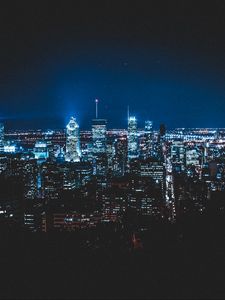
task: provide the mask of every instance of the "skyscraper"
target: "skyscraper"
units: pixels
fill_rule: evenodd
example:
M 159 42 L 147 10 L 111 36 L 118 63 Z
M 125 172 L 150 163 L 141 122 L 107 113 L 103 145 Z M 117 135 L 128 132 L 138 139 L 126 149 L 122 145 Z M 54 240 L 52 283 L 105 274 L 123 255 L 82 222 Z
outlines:
M 92 149 L 93 169 L 93 173 L 97 175 L 103 175 L 105 176 L 107 172 L 107 167 L 106 138 L 106 128 L 107 120 L 105 119 L 93 119 L 92 122 Z
M 146 121 L 145 122 L 145 134 L 146 150 L 146 158 L 151 156 L 152 148 L 152 128 L 153 122 L 148 120 Z
M 171 147 L 171 154 L 170 152 L 172 162 L 175 167 L 176 164 L 176 167 L 180 166 L 181 170 L 184 170 L 185 160 L 185 155 L 186 151 L 185 146 L 182 140 L 173 140 Z
M 107 172 L 107 156 L 106 149 L 107 151 L 106 142 L 106 130 L 107 120 L 105 119 L 99 119 L 98 116 L 98 99 L 95 99 L 95 119 L 92 120 L 92 154 L 93 170 L 93 174 L 97 175 L 101 175 L 105 176 Z
M 93 150 L 93 154 L 102 153 L 106 153 L 106 128 L 107 120 L 105 119 L 93 119 L 92 122 L 92 134 Z
M 80 161 L 80 152 L 79 133 L 79 126 L 74 117 L 71 117 L 69 122 L 66 128 L 66 151 L 65 160 L 67 161 L 76 162 Z
M 0 152 L 3 152 L 4 150 L 4 124 L 2 123 L 0 123 Z
M 129 117 L 128 122 L 128 160 L 132 159 L 133 158 L 137 158 L 138 156 L 138 143 L 137 126 L 137 121 L 135 117 Z
M 47 143 L 44 141 L 37 141 L 35 144 L 35 146 L 33 152 L 35 156 L 35 159 L 42 159 L 46 160 L 49 156 L 49 152 L 47 147 Z

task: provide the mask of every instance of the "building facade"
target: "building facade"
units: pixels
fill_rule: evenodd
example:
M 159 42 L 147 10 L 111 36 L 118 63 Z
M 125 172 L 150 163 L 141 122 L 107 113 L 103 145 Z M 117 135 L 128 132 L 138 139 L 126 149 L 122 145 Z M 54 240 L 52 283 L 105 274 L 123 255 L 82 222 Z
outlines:
M 137 126 L 137 121 L 135 117 L 129 117 L 128 122 L 128 161 L 134 158 L 137 158 L 138 156 L 138 143 Z
M 66 128 L 66 151 L 65 160 L 70 162 L 79 162 L 80 160 L 80 151 L 79 132 L 79 126 L 74 117 L 71 117 L 69 122 Z

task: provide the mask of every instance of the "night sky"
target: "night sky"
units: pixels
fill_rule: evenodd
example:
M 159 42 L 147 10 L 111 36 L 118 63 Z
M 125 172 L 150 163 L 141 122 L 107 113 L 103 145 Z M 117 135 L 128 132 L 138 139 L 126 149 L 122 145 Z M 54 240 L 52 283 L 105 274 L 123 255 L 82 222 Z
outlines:
M 139 126 L 143 128 L 144 120 L 148 119 L 153 120 L 157 129 L 159 123 L 164 123 L 169 127 L 225 127 L 225 1 L 213 1 L 207 4 L 203 1 L 153 1 L 136 1 L 136 5 L 128 1 L 77 1 L 62 1 L 57 5 L 52 1 L 1 1 L 0 8 L 0 119 L 6 121 L 7 128 L 58 128 L 64 126 L 72 114 L 76 117 L 82 128 L 89 128 L 95 113 L 94 99 L 99 98 L 99 116 L 108 119 L 108 127 L 125 127 L 127 120 L 127 105 L 131 106 L 129 111 L 138 118 Z

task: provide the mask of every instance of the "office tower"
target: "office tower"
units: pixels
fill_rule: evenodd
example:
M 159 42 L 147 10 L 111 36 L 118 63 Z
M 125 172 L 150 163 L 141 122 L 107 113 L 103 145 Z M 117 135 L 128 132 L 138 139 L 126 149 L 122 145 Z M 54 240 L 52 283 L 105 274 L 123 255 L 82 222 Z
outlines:
M 157 183 L 162 183 L 164 179 L 165 174 L 165 170 L 162 161 L 158 161 L 153 159 L 149 159 L 145 160 L 141 160 L 140 163 L 140 176 L 143 177 L 150 177 Z
M 56 157 L 55 159 L 55 153 L 54 149 L 55 151 L 55 146 L 59 146 L 60 145 L 55 145 L 50 141 L 46 141 L 48 151 L 49 157 L 49 159 L 55 161 Z
M 69 122 L 66 128 L 66 151 L 65 160 L 71 162 L 76 162 L 80 161 L 80 152 L 79 133 L 79 126 L 77 123 L 75 118 L 73 117 L 71 117 Z
M 0 123 L 0 152 L 3 152 L 4 150 L 4 124 L 2 123 Z
M 63 179 L 63 190 L 74 190 L 74 189 L 79 187 L 78 181 L 78 177 L 74 169 L 74 164 L 70 164 L 66 163 L 59 166 L 59 171 L 61 175 L 62 173 Z
M 162 148 L 161 144 L 160 137 L 159 133 L 155 131 L 156 132 L 152 132 L 151 149 L 151 157 L 153 157 L 157 159 L 160 159 L 162 155 L 161 146 Z
M 186 166 L 190 166 L 191 165 L 196 166 L 200 166 L 200 154 L 197 148 L 193 148 L 195 149 L 187 149 L 186 152 Z
M 127 208 L 127 193 L 123 190 L 119 188 L 111 188 L 104 189 L 100 195 L 100 196 L 102 203 L 102 222 L 114 222 L 119 221 L 121 220 L 123 215 Z
M 137 121 L 135 117 L 129 117 L 128 122 L 128 160 L 139 157 L 138 156 L 138 143 L 137 126 Z
M 33 152 L 35 156 L 35 159 L 41 159 L 46 160 L 49 156 L 49 154 L 47 144 L 45 141 L 37 141 L 35 144 L 35 146 Z
M 33 159 L 28 159 L 23 161 L 23 166 L 22 173 L 23 171 L 24 190 L 24 198 L 28 200 L 35 200 L 33 199 L 37 198 L 38 192 L 38 171 L 37 160 Z
M 93 169 L 94 169 L 93 171 L 94 175 L 98 175 L 103 176 L 103 180 L 105 181 L 105 178 L 107 174 L 108 170 L 108 166 L 107 155 L 106 153 L 101 153 L 103 154 L 98 154 L 94 156 Z
M 125 174 L 127 158 L 127 136 L 123 136 L 125 137 L 121 137 L 117 138 L 117 140 L 115 144 L 116 155 L 115 156 L 115 174 L 119 176 L 123 176 Z
M 154 122 L 146 120 L 148 121 L 145 121 L 145 135 L 146 151 L 146 158 L 150 157 L 151 156 L 152 148 L 152 129 L 153 123 Z
M 171 147 L 171 155 L 172 163 L 180 166 L 182 170 L 184 169 L 185 157 L 185 147 L 183 142 L 178 140 L 177 141 L 173 141 Z
M 10 141 L 5 141 L 4 144 L 3 149 L 5 150 L 2 150 L 6 153 L 15 153 L 17 150 L 17 146 L 14 142 Z
M 93 149 L 93 154 L 106 153 L 106 128 L 107 120 L 105 119 L 93 119 L 92 122 L 92 135 Z
M 111 173 L 113 173 L 115 165 L 115 156 L 116 152 L 115 145 L 115 140 L 111 140 L 107 142 L 107 147 L 106 151 L 107 153 L 108 169 L 109 171 L 110 169 Z
M 58 200 L 63 189 L 63 174 L 60 169 L 55 163 L 51 162 L 47 162 L 41 165 L 41 176 L 42 194 L 45 199 L 46 203 L 51 200 Z
M 107 172 L 107 163 L 106 142 L 106 126 L 107 122 L 106 119 L 93 119 L 92 122 L 92 149 L 93 169 L 93 173 L 96 175 L 100 175 L 105 176 Z
M 107 120 L 98 118 L 98 99 L 95 99 L 95 110 L 96 108 L 95 115 L 95 119 L 92 120 L 92 148 L 93 146 L 92 152 L 95 156 L 95 154 L 99 154 L 106 153 L 106 130 Z
M 74 169 L 77 175 L 79 186 L 85 185 L 87 182 L 91 181 L 91 177 L 93 173 L 93 169 L 91 163 L 89 162 L 79 162 L 81 163 L 77 163 L 74 165 Z

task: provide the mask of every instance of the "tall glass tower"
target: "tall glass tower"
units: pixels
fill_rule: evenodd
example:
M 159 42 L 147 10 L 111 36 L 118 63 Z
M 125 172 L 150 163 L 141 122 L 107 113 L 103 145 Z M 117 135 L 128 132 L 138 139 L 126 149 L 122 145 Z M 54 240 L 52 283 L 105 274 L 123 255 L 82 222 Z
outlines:
M 138 156 L 138 143 L 137 126 L 137 121 L 135 117 L 129 117 L 128 122 L 128 160 L 139 157 Z
M 93 154 L 97 154 L 106 153 L 106 128 L 107 120 L 105 119 L 93 119 L 92 122 L 92 133 L 93 149 Z
M 2 123 L 0 123 L 0 152 L 3 152 L 4 150 L 4 124 Z
M 69 122 L 66 128 L 66 151 L 65 160 L 68 161 L 72 162 L 76 162 L 80 161 L 80 147 L 79 130 L 79 126 L 74 117 L 71 117 Z
M 146 148 L 147 152 L 146 155 L 147 157 L 151 156 L 152 144 L 152 132 L 153 122 L 148 120 L 146 121 L 145 122 L 145 132 Z

